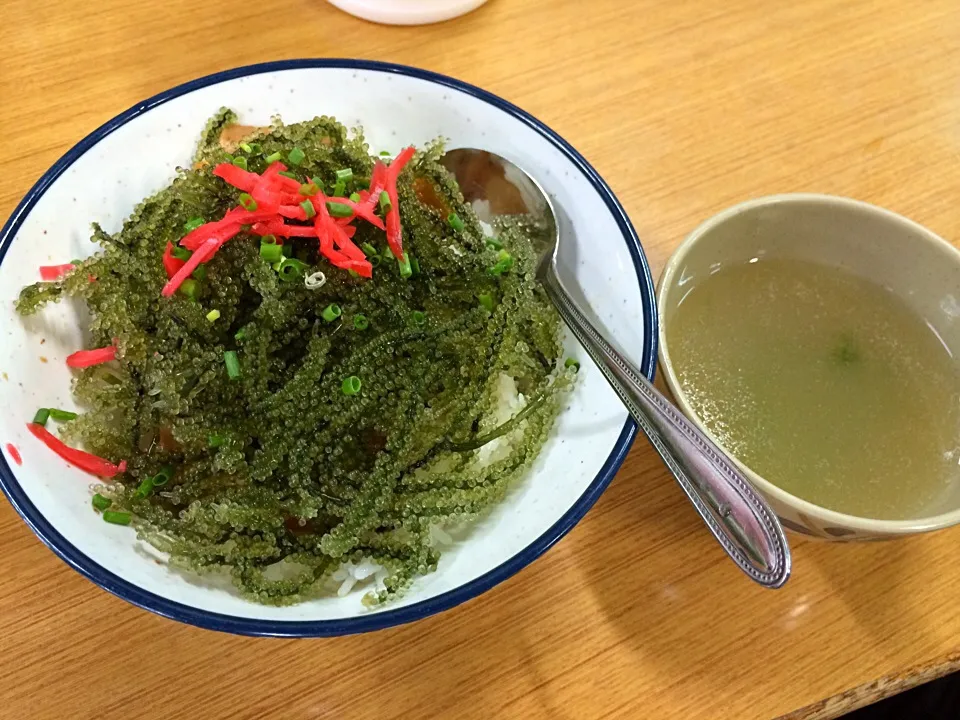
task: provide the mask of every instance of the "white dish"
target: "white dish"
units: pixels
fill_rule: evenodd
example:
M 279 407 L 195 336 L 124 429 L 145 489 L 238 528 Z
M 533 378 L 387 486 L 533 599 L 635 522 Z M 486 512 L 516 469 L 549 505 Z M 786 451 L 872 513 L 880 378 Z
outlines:
M 0 233 L 0 283 L 5 297 L 0 315 L 6 335 L 0 349 L 1 444 L 14 443 L 23 457 L 23 466 L 14 464 L 6 451 L 0 464 L 0 483 L 16 509 L 41 539 L 70 565 L 106 589 L 131 602 L 174 619 L 219 630 L 258 635 L 314 636 L 366 631 L 414 620 L 450 607 L 483 592 L 535 559 L 568 531 L 592 505 L 619 467 L 636 433 L 635 426 L 599 372 L 570 340 L 570 350 L 583 361 L 578 385 L 535 467 L 502 504 L 443 555 L 438 571 L 419 579 L 401 600 L 369 611 L 362 606 L 359 592 L 282 608 L 257 605 L 227 591 L 172 571 L 127 528 L 105 524 L 90 508 L 91 477 L 63 462 L 29 434 L 25 426 L 38 406 L 73 408 L 65 357 L 81 345 L 80 322 L 68 305 L 53 305 L 27 323 L 15 313 L 12 302 L 21 287 L 37 280 L 37 267 L 91 254 L 90 223 L 98 220 L 108 232 L 115 230 L 140 200 L 170 182 L 177 166 L 187 165 L 204 122 L 223 105 L 234 108 L 245 123 L 262 124 L 278 113 L 287 123 L 331 114 L 349 126 L 362 125 L 374 152 L 446 136 L 452 146 L 486 147 L 532 171 L 569 217 L 579 241 L 565 244 L 561 271 L 579 288 L 596 315 L 649 377 L 654 373 L 657 331 L 652 281 L 635 232 L 608 186 L 575 150 L 531 116 L 489 93 L 443 76 L 399 66 L 364 61 L 297 60 L 236 69 L 187 83 L 139 104 L 93 132 L 56 163 L 27 194 Z
M 329 0 L 330 3 L 343 11 L 362 19 L 383 24 L 404 25 L 417 25 L 441 22 L 466 14 L 484 4 L 488 0 Z

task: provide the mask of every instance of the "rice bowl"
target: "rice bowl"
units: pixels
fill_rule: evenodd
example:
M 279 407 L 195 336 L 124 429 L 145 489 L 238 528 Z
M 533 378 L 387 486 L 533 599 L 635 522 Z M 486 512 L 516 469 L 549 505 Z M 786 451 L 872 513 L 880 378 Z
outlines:
M 131 109 L 84 140 L 49 172 L 28 195 L 3 230 L 0 272 L 5 287 L 16 288 L 34 279 L 27 274 L 56 258 L 88 253 L 86 221 L 99 216 L 111 232 L 138 200 L 169 182 L 176 166 L 187 163 L 196 121 L 229 104 L 257 123 L 277 114 L 292 122 L 324 112 L 365 127 L 372 145 L 396 147 L 401 140 L 420 144 L 442 135 L 453 145 L 484 145 L 534 170 L 576 229 L 604 252 L 585 256 L 574 243 L 561 262 L 563 272 L 575 280 L 603 323 L 618 326 L 618 339 L 651 377 L 655 354 L 656 324 L 650 277 L 631 226 L 605 184 L 575 151 L 528 115 L 482 91 L 439 76 L 395 66 L 349 61 L 299 61 L 240 69 L 185 85 Z M 586 362 L 554 432 L 526 480 L 511 491 L 510 501 L 479 521 L 462 542 L 456 533 L 430 531 L 438 543 L 451 534 L 455 542 L 436 573 L 418 580 L 402 600 L 371 612 L 358 605 L 353 589 L 343 597 L 280 608 L 261 607 L 217 589 L 189 584 L 161 565 L 148 562 L 114 529 L 87 518 L 88 480 L 28 447 L 22 424 L 37 406 L 65 406 L 69 397 L 69 377 L 61 360 L 81 343 L 74 318 L 52 313 L 42 330 L 50 363 L 38 364 L 35 341 L 8 316 L 10 339 L 0 358 L 11 381 L 0 387 L 14 416 L 4 428 L 4 441 L 18 446 L 25 464 L 0 467 L 5 492 L 38 535 L 69 563 L 108 590 L 155 612 L 206 627 L 249 634 L 326 635 L 370 630 L 416 619 L 462 602 L 511 575 L 551 546 L 587 511 L 619 466 L 637 430 L 597 370 Z M 68 227 L 49 233 L 56 210 L 74 199 Z M 131 148 L 146 140 L 156 143 L 153 153 L 127 168 Z M 350 579 L 367 583 L 376 580 L 376 567 L 349 568 Z M 321 109 L 310 96 L 310 88 L 321 82 L 330 91 Z M 576 344 L 567 338 L 564 354 L 577 354 Z M 118 190 L 115 177 L 130 177 Z

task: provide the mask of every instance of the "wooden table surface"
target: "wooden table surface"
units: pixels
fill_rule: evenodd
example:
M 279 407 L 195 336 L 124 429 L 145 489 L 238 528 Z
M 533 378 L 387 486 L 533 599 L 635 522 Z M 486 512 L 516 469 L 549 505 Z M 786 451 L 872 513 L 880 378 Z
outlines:
M 890 543 L 822 544 L 793 537 L 794 577 L 781 592 L 756 589 L 726 561 L 644 440 L 639 440 L 613 484 L 585 519 L 545 557 L 477 600 L 413 625 L 361 636 L 311 641 L 251 640 L 194 629 L 139 611 L 82 579 L 41 545 L 5 502 L 0 503 L 0 716 L 14 718 L 459 718 L 826 718 L 960 666 L 960 529 Z M 701 220 L 738 200 L 781 191 L 816 191 L 852 196 L 893 209 L 960 241 L 960 7 L 955 0 L 592 0 L 494 0 L 470 16 L 430 28 L 387 28 L 360 22 L 317 0 L 271 0 L 255 3 L 107 0 L 95 4 L 44 0 L 5 0 L 0 28 L 0 215 L 6 216 L 41 173 L 84 134 L 141 99 L 191 78 L 247 63 L 305 56 L 355 56 L 400 62 L 446 73 L 495 91 L 544 120 L 580 149 L 615 189 L 637 227 L 656 276 L 673 248 Z

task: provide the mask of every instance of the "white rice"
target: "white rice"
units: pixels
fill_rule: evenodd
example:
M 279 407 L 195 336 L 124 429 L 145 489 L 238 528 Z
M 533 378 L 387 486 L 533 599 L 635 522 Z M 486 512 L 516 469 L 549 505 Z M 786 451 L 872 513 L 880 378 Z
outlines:
M 497 404 L 492 414 L 481 423 L 481 433 L 491 431 L 506 422 L 519 412 L 526 404 L 526 400 L 522 394 L 518 392 L 515 380 L 505 373 L 501 373 L 498 378 L 497 389 Z M 478 450 L 474 461 L 481 468 L 506 458 L 509 454 L 513 443 L 523 433 L 519 427 L 512 432 L 485 445 Z

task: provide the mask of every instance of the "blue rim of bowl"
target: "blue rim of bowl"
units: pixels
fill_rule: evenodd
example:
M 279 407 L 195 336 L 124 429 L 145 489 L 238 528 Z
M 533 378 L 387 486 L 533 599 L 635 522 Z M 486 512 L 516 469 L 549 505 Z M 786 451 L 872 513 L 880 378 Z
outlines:
M 542 555 L 572 529 L 598 499 L 620 467 L 637 433 L 637 424 L 628 418 L 611 452 L 595 478 L 573 506 L 541 536 L 505 562 L 472 581 L 437 596 L 407 606 L 344 619 L 305 621 L 262 620 L 221 614 L 178 603 L 138 587 L 95 563 L 67 540 L 40 514 L 21 488 L 4 457 L 0 453 L 0 486 L 17 512 L 38 537 L 68 565 L 104 589 L 137 606 L 170 619 L 213 630 L 251 636 L 294 637 L 327 637 L 374 631 L 418 620 L 451 608 L 477 596 L 505 580 Z M 586 177 L 604 201 L 619 226 L 634 263 L 641 294 L 645 334 L 641 371 L 652 381 L 655 371 L 658 327 L 653 280 L 637 234 L 613 191 L 579 152 L 546 125 L 513 104 L 485 90 L 444 75 L 412 67 L 375 61 L 330 58 L 275 61 L 235 68 L 186 82 L 141 102 L 97 128 L 62 156 L 30 189 L 0 231 L 0 259 L 1 263 L 13 237 L 38 200 L 55 180 L 83 154 L 127 122 L 172 99 L 206 87 L 245 76 L 296 69 L 329 68 L 383 72 L 407 76 L 454 89 L 488 103 L 526 124 L 558 148 Z

